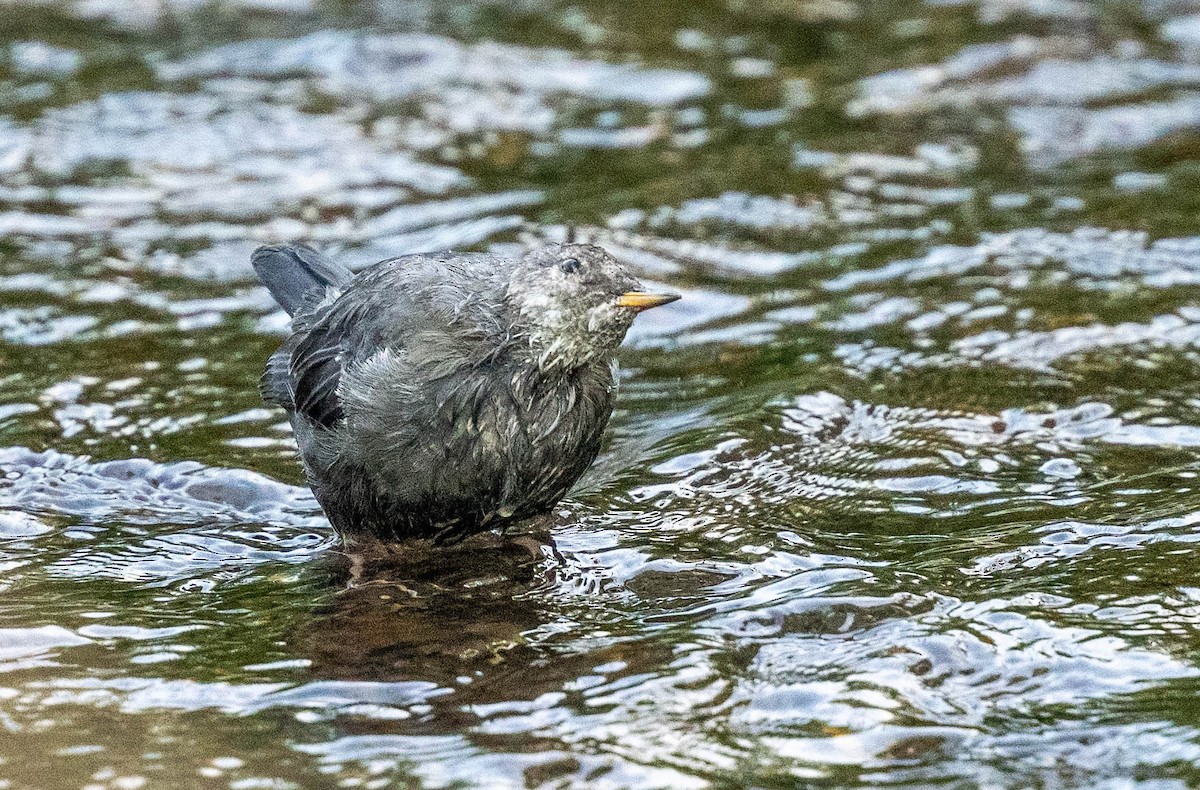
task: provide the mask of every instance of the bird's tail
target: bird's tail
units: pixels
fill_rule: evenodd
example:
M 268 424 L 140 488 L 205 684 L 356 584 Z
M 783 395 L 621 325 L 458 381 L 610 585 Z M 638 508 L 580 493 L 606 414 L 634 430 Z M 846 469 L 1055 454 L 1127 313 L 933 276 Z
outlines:
M 307 245 L 295 244 L 261 246 L 251 255 L 251 262 L 258 277 L 266 286 L 276 301 L 289 315 L 293 315 L 306 301 L 319 293 L 323 294 L 325 288 L 342 288 L 349 284 L 353 276 L 349 268 L 331 260 Z

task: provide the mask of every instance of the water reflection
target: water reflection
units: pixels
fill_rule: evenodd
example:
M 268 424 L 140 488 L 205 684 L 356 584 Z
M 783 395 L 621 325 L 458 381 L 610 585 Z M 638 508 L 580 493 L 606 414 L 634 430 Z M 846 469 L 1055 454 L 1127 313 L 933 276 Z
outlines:
M 1198 331 L 1196 169 L 1197 4 L 1191 0 L 1091 4 L 1067 0 L 961 0 L 584 3 L 60 2 L 9 1 L 0 62 L 0 787 L 710 787 L 875 786 L 1174 788 L 1200 784 L 1195 575 Z M 258 400 L 253 385 L 286 320 L 251 276 L 247 252 L 261 242 L 307 239 L 360 266 L 401 252 L 458 246 L 509 252 L 567 234 L 593 239 L 686 298 L 640 321 L 622 354 L 621 391 L 609 449 L 549 527 L 520 542 L 485 536 L 448 551 L 342 552 L 302 482 L 287 424 Z
M 556 563 L 554 545 L 547 527 L 519 536 L 484 535 L 441 550 L 421 544 L 400 546 L 356 545 L 322 558 L 324 581 L 332 590 L 294 641 L 301 654 L 309 660 L 313 675 L 340 680 L 390 681 L 416 679 L 448 687 L 480 683 L 486 675 L 509 671 L 532 658 L 524 635 L 542 624 L 545 604 L 535 595 Z

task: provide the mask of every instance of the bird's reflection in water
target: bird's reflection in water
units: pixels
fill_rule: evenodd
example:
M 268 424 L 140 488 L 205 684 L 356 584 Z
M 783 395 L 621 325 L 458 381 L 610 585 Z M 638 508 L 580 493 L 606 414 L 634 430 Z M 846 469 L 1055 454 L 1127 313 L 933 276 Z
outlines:
M 625 667 L 618 674 L 635 673 L 669 659 L 669 649 L 651 640 L 605 642 L 582 652 L 557 650 L 541 641 L 531 644 L 525 636 L 555 618 L 553 590 L 564 561 L 555 549 L 548 527 L 518 536 L 476 535 L 452 546 L 434 547 L 426 543 L 360 546 L 331 556 L 326 567 L 332 591 L 293 640 L 300 654 L 311 661 L 309 670 L 314 680 L 430 683 L 438 691 L 422 696 L 426 709 L 416 717 L 398 719 L 353 715 L 337 716 L 338 728 L 349 734 L 457 734 L 479 723 L 478 706 L 535 698 L 550 692 L 560 692 L 601 665 Z M 522 750 L 539 748 L 525 743 Z
M 513 660 L 530 659 L 523 635 L 544 621 L 536 589 L 552 582 L 557 555 L 548 529 L 540 529 L 517 536 L 482 533 L 453 545 L 436 547 L 427 542 L 359 544 L 330 555 L 326 566 L 332 593 L 316 610 L 296 641 L 315 674 L 325 679 L 385 681 L 422 680 L 453 686 L 463 677 L 480 677 Z

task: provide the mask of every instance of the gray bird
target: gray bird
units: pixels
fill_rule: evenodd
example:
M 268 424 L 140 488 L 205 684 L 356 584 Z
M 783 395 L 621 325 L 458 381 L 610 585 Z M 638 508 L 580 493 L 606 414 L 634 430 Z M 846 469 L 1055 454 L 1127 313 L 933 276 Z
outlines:
M 264 399 L 288 411 L 309 483 L 332 524 L 348 543 L 367 536 L 390 541 L 424 537 L 442 543 L 545 514 L 560 500 L 595 459 L 613 406 L 616 350 L 638 312 L 676 300 L 678 295 L 646 292 L 630 272 L 601 248 L 584 244 L 549 245 L 519 257 L 452 253 L 408 255 L 380 262 L 358 274 L 303 245 L 265 246 L 252 253 L 253 266 L 276 300 L 292 316 L 291 335 L 269 359 L 260 387 Z

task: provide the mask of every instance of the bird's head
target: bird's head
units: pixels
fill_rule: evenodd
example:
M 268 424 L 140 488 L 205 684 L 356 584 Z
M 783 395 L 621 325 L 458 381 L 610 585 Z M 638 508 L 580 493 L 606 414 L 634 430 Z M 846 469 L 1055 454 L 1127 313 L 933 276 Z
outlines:
M 636 277 L 625 266 L 599 247 L 586 244 L 552 244 L 533 251 L 522 257 L 512 271 L 507 291 L 508 302 L 518 313 L 533 350 L 543 368 L 573 368 L 611 357 L 639 312 L 677 300 L 677 294 L 646 292 Z

